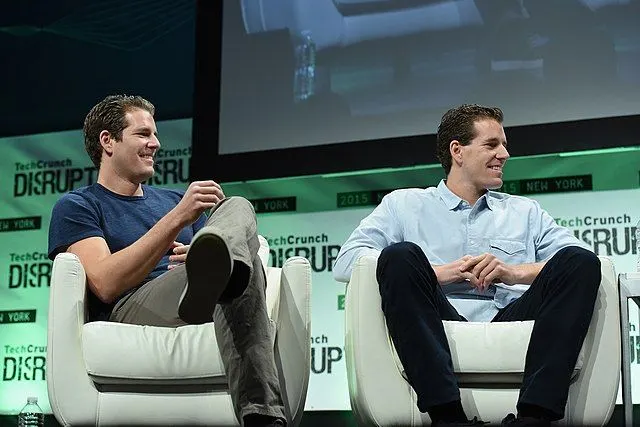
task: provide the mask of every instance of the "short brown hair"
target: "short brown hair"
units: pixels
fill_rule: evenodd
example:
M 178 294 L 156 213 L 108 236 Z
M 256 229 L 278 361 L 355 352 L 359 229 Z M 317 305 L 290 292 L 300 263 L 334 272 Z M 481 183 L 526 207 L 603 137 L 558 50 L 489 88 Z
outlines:
M 156 109 L 153 104 L 140 96 L 120 95 L 109 95 L 93 107 L 86 116 L 83 129 L 84 133 L 85 148 L 94 165 L 99 169 L 102 155 L 102 147 L 99 140 L 100 133 L 104 130 L 108 131 L 116 141 L 122 140 L 122 133 L 124 129 L 128 125 L 126 119 L 126 113 L 136 109 L 141 109 L 147 111 L 153 116 Z
M 502 110 L 496 107 L 488 107 L 475 104 L 465 104 L 458 107 L 448 110 L 443 116 L 437 132 L 437 143 L 436 154 L 448 176 L 452 166 L 452 159 L 449 146 L 451 141 L 455 140 L 459 141 L 461 145 L 467 145 L 476 137 L 474 125 L 476 121 L 483 119 L 492 119 L 502 124 L 504 118 Z

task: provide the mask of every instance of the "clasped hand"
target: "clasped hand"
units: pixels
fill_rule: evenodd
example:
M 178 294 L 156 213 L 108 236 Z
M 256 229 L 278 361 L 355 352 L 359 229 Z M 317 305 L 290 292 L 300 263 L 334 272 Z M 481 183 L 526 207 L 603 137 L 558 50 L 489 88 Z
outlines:
M 517 266 L 508 265 L 488 252 L 477 256 L 473 256 L 467 255 L 451 263 L 434 267 L 438 280 L 441 285 L 463 281 L 467 281 L 473 286 L 480 291 L 485 291 L 491 283 L 518 284 L 518 271 Z

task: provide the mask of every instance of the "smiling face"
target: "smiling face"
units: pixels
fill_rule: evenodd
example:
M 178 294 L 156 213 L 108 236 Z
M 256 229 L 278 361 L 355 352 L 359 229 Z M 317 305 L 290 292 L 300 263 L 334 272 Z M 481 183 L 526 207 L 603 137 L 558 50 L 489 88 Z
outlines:
M 456 141 L 452 141 L 450 147 L 453 160 L 453 168 L 458 169 L 458 177 L 466 187 L 482 195 L 486 190 L 500 188 L 503 184 L 503 167 L 510 156 L 506 148 L 507 144 L 505 133 L 503 127 L 498 121 L 491 119 L 481 119 L 474 122 L 475 136 L 468 145 L 461 145 Z
M 120 141 L 116 141 L 107 131 L 103 131 L 100 137 L 104 149 L 101 170 L 105 169 L 104 165 L 108 163 L 109 169 L 122 180 L 135 184 L 140 184 L 154 175 L 154 157 L 160 145 L 157 135 L 156 125 L 152 115 L 147 111 L 135 108 L 127 112 L 125 118 L 127 125 L 122 132 L 122 137 Z

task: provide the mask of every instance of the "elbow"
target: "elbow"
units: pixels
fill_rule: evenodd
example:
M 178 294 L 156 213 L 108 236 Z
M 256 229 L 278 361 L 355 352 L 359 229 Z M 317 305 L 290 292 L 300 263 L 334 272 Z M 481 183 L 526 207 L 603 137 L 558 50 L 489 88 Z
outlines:
M 334 275 L 334 279 L 338 282 L 344 283 L 348 283 L 350 279 L 351 278 L 347 275 Z
M 340 266 L 336 264 L 334 267 L 333 272 L 333 276 L 336 281 L 346 283 L 350 280 L 350 276 L 346 270 Z
M 336 261 L 333 267 L 333 278 L 338 282 L 347 283 L 351 277 L 349 270 L 349 265 L 348 265 L 341 252 L 336 259 Z
M 88 280 L 87 285 L 90 291 L 102 302 L 106 304 L 111 304 L 115 302 L 117 296 L 113 290 L 109 289 L 109 287 L 103 283 L 99 281 L 93 280 Z

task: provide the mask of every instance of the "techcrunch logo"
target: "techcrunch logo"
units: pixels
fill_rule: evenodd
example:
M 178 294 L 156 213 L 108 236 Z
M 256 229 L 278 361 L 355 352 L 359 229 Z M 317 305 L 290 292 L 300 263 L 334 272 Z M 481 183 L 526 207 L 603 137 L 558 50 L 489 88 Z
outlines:
M 16 174 L 14 175 L 13 194 L 15 198 L 27 196 L 34 196 L 65 193 L 74 189 L 82 185 L 88 185 L 95 182 L 97 175 L 95 167 L 74 168 L 72 160 L 68 158 L 63 160 L 33 160 L 25 163 L 15 162 L 15 166 Z
M 156 158 L 160 159 L 164 158 L 185 157 L 190 157 L 192 153 L 191 147 L 185 147 L 187 148 L 171 149 L 166 149 L 160 148 L 156 153 Z
M 68 158 L 64 160 L 36 160 L 24 163 L 15 162 L 15 171 L 20 172 L 38 169 L 46 169 L 67 168 L 72 167 L 72 160 Z
M 86 167 L 82 168 L 67 168 L 21 172 L 15 174 L 14 179 L 13 194 L 15 198 L 29 196 L 52 195 L 65 193 L 81 186 L 89 185 L 95 182 L 97 177 L 97 171 L 95 167 Z
M 8 275 L 9 279 L 8 289 L 35 288 L 46 288 L 50 287 L 52 264 L 48 259 L 47 254 L 41 252 L 34 251 L 23 253 L 10 253 L 9 258 L 10 262 Z
M 632 223 L 631 217 L 625 213 L 624 215 L 600 217 L 596 217 L 588 215 L 581 217 L 577 216 L 573 218 L 554 218 L 557 224 L 566 227 L 601 226 L 613 225 L 628 224 Z
M 6 355 L 17 355 L 39 353 L 46 353 L 47 346 L 37 345 L 31 344 L 23 345 L 4 345 L 3 347 Z
M 16 172 L 14 176 L 13 193 L 14 198 L 33 196 L 64 194 L 77 188 L 95 183 L 97 179 L 97 170 L 94 166 L 81 167 L 72 167 L 72 161 L 68 159 L 63 161 L 47 161 L 41 160 L 24 163 L 16 163 Z M 150 185 L 162 186 L 174 184 L 187 184 L 189 180 L 189 157 L 183 157 L 191 152 L 190 148 L 171 150 L 159 150 L 156 156 L 156 160 L 154 165 L 155 173 L 145 184 Z
M 14 253 L 10 253 L 9 256 L 11 262 L 22 262 L 37 261 L 48 260 L 48 256 L 46 253 L 33 251 L 34 252 L 29 252 L 20 254 Z
M 592 247 L 595 254 L 608 256 L 617 255 L 636 254 L 636 240 L 635 235 L 636 227 L 632 225 L 632 217 L 625 213 L 621 215 L 605 216 L 597 216 L 589 215 L 566 218 L 559 217 L 553 219 L 560 225 L 566 227 L 571 228 L 575 237 Z
M 5 355 L 3 359 L 2 380 L 7 382 L 12 381 L 45 381 L 46 352 L 47 346 L 35 345 L 3 345 Z
M 608 256 L 617 255 L 636 254 L 636 244 L 635 233 L 636 227 L 626 226 L 627 227 L 594 228 L 590 228 L 579 230 L 574 228 L 573 232 L 576 238 L 583 241 L 588 245 L 592 247 L 595 254 Z
M 299 236 L 291 235 L 267 239 L 270 246 L 270 258 L 273 267 L 281 267 L 287 259 L 296 256 L 300 256 L 308 259 L 314 272 L 332 271 L 334 263 L 340 249 L 340 245 L 333 245 L 329 244 L 329 239 L 327 235 L 323 233 L 316 235 Z
M 276 238 L 268 238 L 267 240 L 270 246 L 292 245 L 307 244 L 313 244 L 328 243 L 329 240 L 327 235 L 324 233 L 318 235 L 298 236 L 293 235 L 285 236 L 280 236 Z

